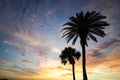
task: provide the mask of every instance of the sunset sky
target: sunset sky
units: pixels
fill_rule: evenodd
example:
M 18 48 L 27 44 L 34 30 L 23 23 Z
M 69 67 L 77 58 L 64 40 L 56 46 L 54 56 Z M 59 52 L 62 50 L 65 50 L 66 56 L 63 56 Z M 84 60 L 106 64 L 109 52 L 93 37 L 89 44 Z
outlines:
M 89 80 L 120 80 L 120 0 L 0 0 L 0 78 L 3 78 L 19 80 L 28 80 L 26 79 L 33 80 L 72 80 L 72 67 L 69 63 L 65 65 L 65 66 L 61 64 L 59 57 L 60 54 L 62 50 L 66 47 L 71 46 L 71 44 L 71 42 L 67 45 L 65 38 L 61 38 L 62 34 L 61 32 L 60 32 L 63 27 L 61 26 L 65 23 L 69 21 L 69 16 L 73 16 L 77 13 L 75 12 L 85 11 L 83 12 L 90 11 L 95 11 L 99 12 L 103 15 L 107 16 L 107 19 L 105 19 L 110 25 L 105 30 L 106 34 L 107 34 L 105 38 L 99 38 L 98 36 L 98 43 L 93 42 L 92 40 L 88 41 L 88 46 L 86 51 L 87 53 L 87 71 Z M 81 57 L 80 59 L 75 65 L 76 80 L 82 80 L 82 74 Z M 76 50 L 81 52 L 81 47 L 79 44 L 79 40 L 74 47 L 73 45 L 72 47 L 78 49 Z

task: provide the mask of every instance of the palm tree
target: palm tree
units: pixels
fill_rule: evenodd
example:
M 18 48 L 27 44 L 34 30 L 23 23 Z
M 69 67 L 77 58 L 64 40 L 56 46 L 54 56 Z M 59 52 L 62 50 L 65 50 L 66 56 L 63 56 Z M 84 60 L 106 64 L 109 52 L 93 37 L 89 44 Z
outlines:
M 109 26 L 109 24 L 105 21 L 102 20 L 106 18 L 107 17 L 102 15 L 98 12 L 94 11 L 90 12 L 88 11 L 85 13 L 84 13 L 81 11 L 80 13 L 76 13 L 76 16 L 73 16 L 68 19 L 71 20 L 63 25 L 63 26 L 68 25 L 68 26 L 63 28 L 62 31 L 64 31 L 63 36 L 61 37 L 66 37 L 67 43 L 71 40 L 73 40 L 72 43 L 73 46 L 78 38 L 79 38 L 81 47 L 82 47 L 82 60 L 83 76 L 83 80 L 87 80 L 86 65 L 86 57 L 85 53 L 86 53 L 85 47 L 88 46 L 87 41 L 88 40 L 91 38 L 93 41 L 97 42 L 97 40 L 96 36 L 104 37 L 106 35 L 104 31 L 102 30 L 105 29 L 105 26 Z
M 73 48 L 69 47 L 64 49 L 59 57 L 61 58 L 61 63 L 65 65 L 67 62 L 68 61 L 72 66 L 73 76 L 73 80 L 75 80 L 75 72 L 74 68 L 75 60 L 79 60 L 80 56 L 81 56 L 80 52 L 77 51 Z

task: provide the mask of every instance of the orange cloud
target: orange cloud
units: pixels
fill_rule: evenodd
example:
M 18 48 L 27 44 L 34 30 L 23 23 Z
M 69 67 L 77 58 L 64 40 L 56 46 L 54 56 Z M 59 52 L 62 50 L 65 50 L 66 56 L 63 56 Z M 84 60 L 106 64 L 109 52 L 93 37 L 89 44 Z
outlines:
M 68 76 L 72 76 L 72 73 L 68 73 L 61 75 L 64 77 Z
M 87 67 L 93 68 L 95 68 L 99 66 L 105 66 L 105 67 L 114 69 L 120 67 L 120 63 L 119 65 L 120 59 L 120 47 L 115 47 L 117 48 L 114 48 L 112 52 L 105 54 L 101 53 L 101 55 L 93 56 L 92 52 L 87 54 Z M 94 66 L 95 67 L 93 67 L 93 66 Z
M 120 47 L 118 47 L 114 49 L 110 54 L 106 56 L 106 62 L 105 60 L 104 64 L 108 64 L 106 65 L 110 68 L 116 69 L 114 68 L 120 67 L 120 62 L 119 64 L 120 60 Z

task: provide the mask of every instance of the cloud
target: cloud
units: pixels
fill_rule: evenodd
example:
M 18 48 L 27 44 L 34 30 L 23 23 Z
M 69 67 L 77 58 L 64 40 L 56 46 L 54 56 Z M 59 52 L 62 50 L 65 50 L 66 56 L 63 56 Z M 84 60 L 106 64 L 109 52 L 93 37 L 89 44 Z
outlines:
M 44 56 L 45 58 L 45 55 L 43 51 L 44 50 L 39 49 L 41 50 L 37 50 L 34 54 L 35 55 L 39 57 L 40 57 Z
M 12 35 L 13 37 L 7 40 L 2 41 L 7 44 L 14 45 L 18 50 L 19 51 L 20 51 L 22 56 L 26 56 L 26 58 L 29 54 L 29 53 L 33 52 L 31 53 L 36 53 L 33 55 L 37 55 L 40 56 L 45 54 L 49 51 L 55 51 L 53 52 L 57 51 L 49 48 L 51 48 L 50 43 L 51 45 L 50 40 L 48 43 L 42 36 L 38 35 L 39 34 L 33 31 L 28 30 L 30 29 L 18 28 L 17 28 L 13 31 Z
M 28 65 L 34 66 L 41 69 L 45 69 L 46 68 L 50 70 L 55 69 L 57 69 L 55 68 L 61 64 L 59 60 L 58 59 L 48 58 L 43 58 L 45 59 L 40 58 L 40 59 L 35 61 L 24 59 L 20 60 L 16 60 L 17 64 L 19 62 L 21 62 Z
M 7 49 L 6 48 L 4 52 L 6 53 L 8 53 L 11 52 Z
M 62 51 L 60 49 L 55 47 L 51 47 L 51 51 L 55 53 L 60 53 Z
M 93 55 L 95 54 L 87 54 L 87 59 L 86 57 L 87 61 L 87 67 L 94 68 L 99 66 L 100 65 L 105 61 L 105 57 L 106 55 L 100 53 L 98 54 Z M 98 52 L 97 51 L 97 53 L 98 53 Z M 93 67 L 93 66 L 94 66 L 95 67 Z
M 60 64 L 60 61 L 57 59 L 51 58 L 47 58 L 46 61 L 43 62 L 43 63 L 46 67 L 50 67 L 51 65 L 51 67 L 53 66 L 57 67 L 55 66 Z M 47 64 L 44 64 L 45 63 Z
M 10 34 L 10 28 L 8 27 L 7 29 L 6 25 L 5 25 L 2 23 L 0 23 L 0 34 L 1 32 L 4 33 Z M 2 36 L 1 34 L 0 36 Z
M 119 23 L 119 18 L 116 16 L 119 16 L 120 8 L 119 10 L 120 5 L 119 4 L 119 0 L 114 0 L 116 1 L 112 0 L 108 1 L 106 0 L 102 0 L 98 1 L 96 0 L 93 0 L 89 1 L 88 5 L 85 9 L 86 11 L 90 11 L 95 10 L 98 12 L 101 12 L 101 14 L 106 16 L 108 17 L 104 20 L 106 21 L 111 25 L 107 27 L 106 28 L 105 30 L 107 34 L 110 38 L 111 35 L 114 35 L 115 37 L 115 35 L 120 33 L 119 30 L 120 30 Z
M 51 9 L 47 10 L 47 12 L 45 14 L 46 17 L 49 17 L 54 15 L 54 9 Z
M 119 43 L 120 41 L 120 33 L 115 35 L 114 34 L 110 36 L 111 38 L 117 40 Z
M 3 60 L 0 60 L 0 64 L 9 64 L 11 63 Z
M 21 55 L 26 57 L 30 56 L 29 53 L 34 53 L 32 54 L 40 57 L 46 57 L 47 54 L 52 53 L 60 53 L 60 52 L 59 48 L 52 46 L 52 43 L 49 39 L 49 42 L 47 38 L 46 40 L 43 35 L 42 37 L 42 35 L 37 33 L 38 32 L 34 32 L 34 30 L 24 29 L 26 28 L 19 28 L 21 27 L 14 29 L 14 30 L 11 35 L 12 35 L 12 38 L 10 38 L 6 40 L 2 41 L 7 44 L 14 45 L 16 48 L 21 54 Z
M 119 44 L 120 40 L 115 38 L 114 36 L 114 38 L 107 40 L 97 46 L 93 49 L 91 49 L 87 50 L 87 56 L 95 56 L 93 57 L 98 56 L 105 54 L 101 51 L 105 51 L 110 48 L 114 46 L 119 46 Z
M 13 32 L 13 37 L 14 35 L 15 39 L 17 39 L 25 44 L 29 46 L 38 46 L 42 45 L 42 43 L 40 39 L 38 38 L 37 37 L 37 33 L 36 33 L 33 31 L 31 31 L 28 29 L 16 28 Z
M 89 0 L 88 7 L 87 5 L 86 10 L 95 10 L 95 9 L 103 12 L 105 14 L 110 16 L 108 17 L 111 17 L 118 13 L 119 11 L 119 1 L 117 0 L 116 1 L 112 0 L 109 1 L 105 0 L 98 1 L 96 0 L 91 0 L 90 2 Z M 100 7 L 95 7 L 98 6 Z M 114 4 L 113 5 L 113 3 L 114 3 Z M 101 5 L 103 6 L 100 6 Z M 112 5 L 112 6 L 111 7 L 111 5 Z
M 22 53 L 21 55 L 25 57 L 29 57 L 29 54 L 27 53 Z
M 25 60 L 27 59 L 24 59 L 20 60 L 16 60 L 16 62 L 22 62 L 22 63 L 30 65 L 39 67 L 40 68 L 44 66 L 45 65 L 41 62 L 43 61 L 36 60 L 38 61 L 33 62 L 35 61 Z
M 111 39 L 110 41 L 107 41 L 98 46 L 97 45 L 97 50 L 103 50 L 109 47 L 111 47 L 111 45 L 119 41 L 115 39 Z
M 119 67 L 120 67 L 120 63 L 119 65 L 120 59 L 120 47 L 118 47 L 114 49 L 110 54 L 106 56 L 106 62 L 104 62 L 105 65 L 106 63 L 109 68 L 114 68 L 112 69 Z
M 61 75 L 64 77 L 68 76 L 72 76 L 72 73 L 68 73 Z
M 104 41 L 106 42 L 103 43 L 97 46 L 93 49 L 89 49 L 86 51 L 87 55 L 88 58 L 95 57 L 99 57 L 105 55 L 103 52 L 100 52 L 106 50 L 106 49 L 111 47 L 112 44 L 116 43 L 116 40 L 112 40 L 108 42 Z
M 22 75 L 27 75 L 25 76 L 30 75 L 38 75 L 37 72 L 38 71 L 40 70 L 28 67 L 23 67 L 18 65 L 14 65 L 14 66 L 10 68 L 13 69 L 23 73 Z M 19 74 L 18 72 L 17 74 Z
M 102 53 L 98 50 L 93 50 L 93 53 L 90 55 L 93 57 L 100 56 L 104 53 Z
M 34 62 L 27 60 L 23 60 L 25 59 L 21 60 L 21 62 L 23 62 L 27 64 L 32 64 Z
M 34 65 L 41 67 L 43 66 L 42 62 L 38 61 L 37 61 L 33 63 L 35 64 Z
M 1 70 L 5 71 L 2 73 L 9 74 L 7 73 L 11 74 L 10 73 L 17 75 L 22 76 L 34 75 L 38 75 L 37 72 L 37 70 L 35 69 L 23 67 L 23 66 L 14 65 L 8 68 L 1 68 L 0 70 Z
M 119 39 L 115 38 L 117 37 L 115 35 L 114 38 L 110 39 L 107 41 L 108 40 L 105 41 L 101 44 L 100 44 L 93 49 L 90 49 L 86 51 L 87 54 L 86 55 L 87 59 L 86 57 L 87 61 L 87 67 L 93 68 L 94 65 L 94 69 L 96 67 L 102 66 L 105 66 L 106 64 L 110 66 L 106 66 L 107 68 L 111 67 L 112 68 L 117 68 L 119 65 L 118 66 L 119 62 L 118 64 L 119 58 L 119 51 L 120 47 L 118 43 L 119 43 Z M 112 52 L 108 52 L 110 51 L 107 49 L 111 49 Z
M 61 66 L 57 66 L 57 69 L 61 70 L 65 70 L 69 71 L 73 70 L 70 68 L 71 64 L 69 67 L 66 65 L 65 66 L 63 65 Z
M 120 47 L 117 47 L 113 49 L 112 52 L 106 53 L 107 54 L 103 53 L 100 53 L 100 52 L 96 50 L 96 52 L 94 49 L 92 53 L 92 50 L 88 51 L 87 56 L 86 60 L 87 58 L 87 66 L 91 68 L 94 66 L 94 68 L 100 66 L 104 66 L 108 68 L 112 68 L 111 69 L 113 68 L 114 69 L 120 66 L 119 64 L 120 58 L 119 53 L 120 55 Z

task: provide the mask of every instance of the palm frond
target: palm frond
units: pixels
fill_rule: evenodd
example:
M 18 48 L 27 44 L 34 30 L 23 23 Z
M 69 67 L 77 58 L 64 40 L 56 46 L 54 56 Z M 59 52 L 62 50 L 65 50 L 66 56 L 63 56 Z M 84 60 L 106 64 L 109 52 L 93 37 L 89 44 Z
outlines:
M 62 37 L 64 37 L 70 34 L 72 34 L 72 32 L 70 31 L 66 33 L 64 33 Z
M 65 65 L 67 62 L 67 61 L 71 64 L 75 64 L 75 60 L 74 59 L 78 60 L 80 57 L 81 56 L 79 52 L 77 52 L 74 48 L 70 47 L 66 47 L 61 53 L 61 55 L 59 56 L 61 60 L 61 63 Z
M 88 21 L 95 15 L 96 11 L 92 11 L 91 13 L 89 12 L 87 12 L 85 18 L 87 18 Z
M 94 29 L 94 30 L 102 35 L 106 35 L 104 31 L 100 29 Z
M 78 21 L 76 17 L 72 16 L 68 19 L 70 19 L 70 21 L 76 24 L 78 23 Z
M 59 56 L 61 60 L 67 59 L 66 55 L 62 53 L 63 54 Z
M 66 27 L 61 30 L 64 31 L 63 36 L 61 37 L 66 37 L 66 39 L 67 43 L 71 41 L 72 40 L 73 40 L 72 43 L 72 45 L 76 45 L 75 44 L 79 36 L 80 40 L 80 44 L 81 43 L 87 46 L 87 40 L 89 40 L 89 38 L 90 38 L 96 42 L 97 42 L 97 38 L 93 35 L 101 36 L 99 37 L 104 37 L 106 35 L 104 31 L 103 30 L 103 29 L 107 28 L 105 27 L 110 25 L 105 21 L 102 20 L 107 18 L 106 17 L 106 16 L 101 15 L 99 12 L 94 11 L 90 12 L 88 11 L 85 13 L 82 12 L 82 11 L 78 13 L 77 12 L 75 16 L 71 16 L 69 19 L 71 20 L 63 25 L 63 26 L 67 25 L 71 27 Z M 90 36 L 89 34 L 90 32 Z
M 95 18 L 92 20 L 92 23 L 98 21 L 102 20 L 106 18 L 107 17 L 102 15 L 98 15 L 93 17 Z
M 94 23 L 90 24 L 90 28 L 98 27 L 105 26 L 109 26 L 109 24 L 107 22 L 103 21 L 95 21 L 97 22 L 92 22 Z
M 91 39 L 96 42 L 98 42 L 96 37 L 94 36 L 90 33 L 88 34 Z
M 81 58 L 81 53 L 80 52 L 76 52 L 74 56 L 76 60 L 79 60 L 80 56 Z
M 78 19 L 83 19 L 84 17 L 84 13 L 81 11 L 79 14 Z
M 93 14 L 89 16 L 88 20 L 87 20 L 89 24 L 91 24 L 97 21 L 99 21 L 106 18 L 106 16 L 100 15 L 99 11 L 97 14 L 96 12 L 94 13 Z
M 73 57 L 69 57 L 68 60 L 70 64 L 75 64 L 75 59 L 74 61 Z
M 85 15 L 85 20 L 87 20 L 90 15 L 90 12 L 88 10 Z
M 79 17 L 79 13 L 76 13 L 76 17 Z
M 66 38 L 67 44 L 72 38 L 73 40 L 74 35 L 73 34 L 69 34 Z
M 74 23 L 72 22 L 68 22 L 64 24 L 63 25 L 63 26 L 68 25 L 69 26 L 73 26 L 71 27 L 76 26 L 78 26 Z
M 73 40 L 72 45 L 75 45 L 75 43 L 78 37 L 78 34 Z
M 89 30 L 89 32 L 100 37 L 103 37 L 107 34 L 104 34 L 106 33 L 102 34 L 94 30 Z
M 74 27 L 66 27 L 61 30 L 61 31 L 68 30 L 70 30 Z
M 67 61 L 68 60 L 62 60 L 61 63 L 65 65 L 66 65 Z

